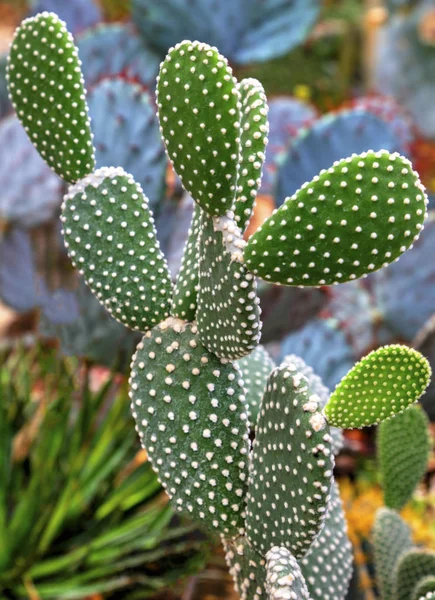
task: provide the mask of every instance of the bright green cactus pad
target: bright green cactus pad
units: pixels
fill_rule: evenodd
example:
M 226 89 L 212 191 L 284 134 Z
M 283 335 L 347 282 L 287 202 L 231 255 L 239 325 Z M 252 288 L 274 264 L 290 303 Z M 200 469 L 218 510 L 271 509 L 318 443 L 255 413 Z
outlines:
M 412 600 L 417 600 L 426 599 L 435 600 L 435 576 L 430 576 L 422 579 L 416 586 L 414 590 Z
M 246 535 L 256 550 L 265 555 L 272 546 L 286 547 L 297 559 L 305 555 L 323 525 L 330 493 L 334 461 L 331 448 L 331 438 L 328 424 L 321 412 L 317 395 L 311 393 L 307 380 L 292 363 L 275 369 L 269 378 L 259 414 L 252 453 L 248 491 L 246 527 Z
M 269 375 L 276 366 L 272 358 L 263 346 L 259 345 L 248 355 L 237 361 L 237 364 L 241 370 L 244 383 L 245 392 L 248 409 L 248 416 L 251 427 L 255 427 L 259 410 Z
M 415 589 L 422 579 L 431 576 L 435 576 L 435 553 L 423 550 L 413 549 L 403 554 L 396 565 L 394 591 L 393 596 L 394 600 L 412 600 L 412 596 Z
M 391 345 L 377 349 L 365 357 L 352 368 L 337 386 L 325 408 L 325 413 L 330 425 L 345 428 L 357 428 L 373 425 L 404 411 L 407 407 L 416 402 L 423 393 L 430 381 L 431 371 L 428 361 L 418 352 L 408 347 L 399 345 Z
M 171 311 L 172 315 L 181 319 L 188 321 L 194 321 L 196 314 L 199 275 L 198 254 L 198 244 L 200 232 L 201 210 L 199 206 L 195 205 L 192 221 L 184 251 L 181 266 L 177 278 L 174 291 Z
M 385 505 L 393 509 L 400 510 L 411 498 L 417 486 L 425 474 L 428 462 L 430 449 L 429 428 L 429 421 L 423 410 L 418 406 L 412 406 L 401 414 L 380 424 L 377 433 L 377 443 L 380 471 L 383 484 Z
M 394 573 L 397 562 L 401 555 L 412 547 L 411 531 L 409 527 L 397 512 L 386 508 L 382 508 L 377 511 L 373 532 L 373 541 L 376 573 L 376 577 L 381 594 L 383 600 L 395 600 L 394 592 L 393 588 L 394 584 Z
M 248 542 L 243 536 L 233 541 L 223 540 L 226 561 L 231 575 L 235 584 L 235 589 L 240 596 L 240 600 L 268 600 L 265 589 L 266 573 L 266 560 L 250 546 Z
M 266 580 L 266 588 L 269 600 L 284 600 L 288 599 L 303 600 L 310 600 L 309 592 L 298 562 L 286 548 L 274 546 L 266 555 L 266 567 L 267 571 Z
M 246 490 L 249 446 L 247 417 L 240 371 L 230 363 L 223 363 L 199 342 L 196 326 L 171 317 L 145 334 L 133 358 L 130 384 L 133 414 L 141 441 L 163 486 L 179 511 L 183 511 L 212 530 L 231 536 L 238 534 L 243 528 L 244 495 Z
M 261 329 L 259 300 L 257 296 L 257 283 L 255 277 L 247 271 L 241 261 L 241 250 L 244 244 L 240 231 L 232 218 L 232 212 L 228 216 L 213 218 L 202 211 L 199 268 L 199 283 L 197 320 L 200 339 L 207 348 L 221 358 L 234 360 L 249 354 L 258 344 Z
M 352 546 L 347 534 L 347 526 L 337 483 L 333 481 L 331 489 L 331 496 L 324 525 L 319 535 L 314 542 L 306 556 L 301 559 L 300 566 L 312 600 L 345 600 L 352 574 L 353 564 Z
M 244 253 L 246 265 L 252 272 L 265 280 L 286 285 L 318 286 L 344 282 L 357 279 L 392 262 L 410 247 L 421 231 L 426 213 L 427 198 L 423 187 L 410 162 L 398 154 L 381 151 L 365 153 L 341 160 L 306 184 L 269 217 L 250 239 Z
M 240 148 L 240 96 L 231 70 L 226 60 L 215 48 L 199 42 L 183 41 L 170 50 L 160 69 L 157 85 L 157 103 L 161 129 L 169 157 L 185 188 L 202 208 L 212 215 L 222 215 L 233 207 L 236 194 Z
M 32 142 L 49 166 L 60 176 L 68 182 L 75 182 L 92 172 L 95 166 L 94 151 L 86 101 L 84 83 L 80 68 L 78 53 L 71 35 L 67 30 L 65 23 L 52 13 L 44 12 L 22 21 L 21 26 L 17 29 L 10 50 L 7 75 L 9 92 L 16 112 Z
M 235 208 L 235 220 L 241 230 L 244 231 L 251 217 L 255 204 L 256 195 L 261 183 L 262 168 L 265 158 L 268 130 L 268 106 L 263 87 L 257 79 L 247 78 L 237 84 L 241 97 L 242 108 L 241 113 L 241 159 Z
M 85 277 L 87 283 L 99 300 L 116 319 L 133 329 L 145 331 L 169 316 L 172 286 L 167 264 L 157 241 L 153 218 L 140 185 L 121 168 L 104 167 L 71 186 L 64 200 L 62 211 L 63 232 L 66 246 L 73 263 Z

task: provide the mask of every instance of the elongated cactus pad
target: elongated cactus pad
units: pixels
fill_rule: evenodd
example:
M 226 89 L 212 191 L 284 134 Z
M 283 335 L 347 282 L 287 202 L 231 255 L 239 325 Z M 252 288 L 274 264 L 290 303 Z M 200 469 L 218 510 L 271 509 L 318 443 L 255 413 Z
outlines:
M 334 480 L 331 487 L 331 499 L 328 506 L 325 522 L 320 534 L 315 540 L 306 556 L 301 559 L 300 566 L 312 600 L 345 600 L 352 575 L 353 561 L 352 546 L 347 534 L 347 526 L 337 483 Z
M 310 600 L 308 589 L 299 565 L 297 561 L 287 549 L 275 546 L 266 554 L 266 567 L 267 571 L 266 580 L 266 589 L 268 594 L 269 600 Z
M 105 167 L 80 181 L 70 188 L 64 200 L 62 213 L 63 231 L 68 252 L 74 264 L 84 276 L 89 286 L 108 311 L 118 320 L 131 328 L 144 331 L 166 318 L 169 314 L 172 288 L 166 261 L 160 250 L 155 231 L 153 218 L 148 206 L 148 201 L 138 183 L 121 168 Z
M 421 231 L 426 213 L 426 197 L 424 189 L 408 160 L 398 154 L 381 151 L 355 155 L 337 162 L 329 169 L 322 172 L 309 183 L 305 184 L 274 213 L 265 222 L 250 239 L 244 253 L 246 265 L 253 273 L 266 280 L 285 285 L 301 285 L 308 286 L 327 285 L 357 279 L 392 262 L 410 247 Z
M 430 381 L 431 371 L 428 361 L 418 352 L 405 346 L 397 345 L 391 345 L 382 347 L 370 353 L 354 366 L 336 387 L 325 408 L 325 414 L 330 424 L 344 428 L 357 428 L 373 425 L 404 411 L 407 407 L 416 402 L 424 392 Z
M 184 41 L 171 49 L 161 67 L 157 85 L 157 102 L 161 129 L 169 157 L 185 188 L 202 208 L 213 215 L 221 215 L 232 208 L 236 193 L 240 147 L 240 97 L 235 80 L 225 58 L 219 54 L 216 48 L 197 42 Z
M 251 427 L 255 427 L 260 406 L 269 376 L 276 365 L 266 349 L 260 344 L 248 355 L 238 360 L 237 364 L 241 370 L 244 384 L 249 420 Z
M 411 531 L 409 527 L 397 512 L 386 508 L 382 508 L 377 511 L 373 532 L 373 538 L 376 578 L 383 600 L 395 600 L 393 588 L 394 586 L 394 573 L 397 562 L 401 555 L 412 547 Z
M 430 449 L 429 428 L 429 421 L 423 410 L 418 406 L 412 406 L 401 414 L 380 424 L 377 433 L 377 444 L 380 470 L 383 483 L 385 505 L 393 509 L 400 510 L 411 498 L 415 489 L 425 474 L 428 462 Z
M 400 558 L 396 566 L 395 574 L 394 595 L 393 593 L 394 600 L 412 600 L 412 595 L 415 588 L 423 578 L 430 576 L 435 576 L 435 553 L 417 549 L 413 549 L 403 554 Z
M 243 536 L 233 541 L 223 540 L 226 561 L 231 575 L 234 581 L 236 590 L 240 596 L 240 600 L 266 600 L 267 598 L 265 587 L 266 575 L 266 561 L 248 542 Z
M 413 593 L 412 600 L 435 600 L 435 576 L 429 576 L 422 579 L 416 586 Z
M 199 286 L 199 255 L 198 246 L 200 233 L 201 219 L 201 208 L 196 204 L 194 211 L 187 241 L 184 250 L 181 267 L 178 274 L 174 290 L 171 312 L 173 316 L 192 322 L 195 318 L 197 306 L 197 298 Z
M 17 30 L 11 46 L 8 65 L 8 87 L 16 113 L 33 143 L 49 166 L 66 181 L 74 182 L 91 173 L 94 168 L 94 152 L 83 79 L 78 54 L 71 35 L 67 30 L 64 22 L 52 13 L 45 12 L 25 20 Z
M 233 536 L 242 531 L 249 445 L 247 418 L 240 371 L 230 363 L 224 363 L 202 345 L 198 338 L 196 326 L 171 317 L 146 333 L 133 358 L 131 377 L 131 389 L 132 409 L 141 441 L 149 456 L 163 486 L 179 511 L 185 511 L 194 519 L 200 520 L 209 529 Z
M 205 346 L 219 357 L 234 360 L 249 354 L 258 344 L 261 326 L 259 301 L 257 295 L 257 284 L 255 278 L 242 264 L 242 249 L 245 243 L 231 213 L 227 216 L 214 218 L 203 212 L 201 222 L 199 270 L 199 285 L 197 319 L 200 339 Z
M 258 190 L 261 184 L 262 169 L 265 158 L 265 152 L 268 139 L 268 112 L 267 101 L 262 84 L 255 79 L 249 78 L 241 81 L 237 86 L 240 93 L 242 106 L 241 113 L 241 155 L 240 170 L 237 185 L 237 196 L 234 210 L 236 222 L 242 231 L 244 231 L 252 215 Z
M 275 369 L 270 376 L 259 414 L 252 454 L 248 491 L 246 529 L 248 539 L 257 550 L 264 554 L 274 545 L 285 546 L 297 559 L 305 555 L 323 525 L 330 493 L 334 460 L 331 449 L 331 438 L 328 425 L 320 410 L 319 397 L 311 391 L 306 378 L 291 363 Z

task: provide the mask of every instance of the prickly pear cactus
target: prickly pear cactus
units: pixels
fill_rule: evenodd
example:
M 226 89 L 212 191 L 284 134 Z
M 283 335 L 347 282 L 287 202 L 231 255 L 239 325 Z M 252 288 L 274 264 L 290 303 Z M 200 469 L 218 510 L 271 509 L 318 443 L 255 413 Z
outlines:
M 275 367 L 275 363 L 267 351 L 262 345 L 258 345 L 250 354 L 238 360 L 237 364 L 241 370 L 245 389 L 249 420 L 251 427 L 255 427 L 263 396 L 269 376 Z
M 435 597 L 435 576 L 429 576 L 424 578 L 418 583 L 414 589 L 412 600 L 422 600 L 420 599 L 433 600 Z
M 429 576 L 435 576 L 435 553 L 417 549 L 411 549 L 401 556 L 396 566 L 395 573 L 395 577 L 394 596 L 395 600 L 412 600 L 412 595 L 415 588 L 421 580 Z
M 287 549 L 276 546 L 270 549 L 266 556 L 267 561 L 266 566 L 267 573 L 266 580 L 266 589 L 270 600 L 285 600 L 292 597 L 301 600 L 310 600 L 309 592 L 299 565 L 296 560 Z

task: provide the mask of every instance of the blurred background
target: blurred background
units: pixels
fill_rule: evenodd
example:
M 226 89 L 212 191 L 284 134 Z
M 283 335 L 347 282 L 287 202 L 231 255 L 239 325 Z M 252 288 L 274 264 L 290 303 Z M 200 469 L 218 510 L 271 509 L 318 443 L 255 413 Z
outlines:
M 229 60 L 237 78 L 256 77 L 263 83 L 269 100 L 270 135 L 263 180 L 249 234 L 288 196 L 333 161 L 368 149 L 398 151 L 411 159 L 435 207 L 435 0 L 0 0 L 0 599 L 104 598 L 189 600 L 236 599 L 217 540 L 211 539 L 189 522 L 175 517 L 138 443 L 130 415 L 126 387 L 129 359 L 139 337 L 113 320 L 95 300 L 69 262 L 61 240 L 59 218 L 64 183 L 41 161 L 10 108 L 5 79 L 7 49 L 15 28 L 24 17 L 48 9 L 65 20 L 78 45 L 86 85 L 99 166 L 120 165 L 142 185 L 154 210 L 159 238 L 175 278 L 192 216 L 192 199 L 185 193 L 167 162 L 154 111 L 155 76 L 168 47 L 187 37 L 216 45 Z M 262 282 L 260 290 L 264 324 L 262 342 L 277 361 L 289 353 L 299 354 L 332 389 L 357 359 L 382 344 L 400 342 L 419 349 L 435 365 L 435 210 L 431 210 L 425 229 L 413 249 L 397 262 L 364 280 L 324 289 L 279 288 Z M 372 600 L 378 597 L 373 570 L 371 536 L 374 514 L 383 501 L 377 466 L 375 436 L 370 429 L 348 433 L 336 466 L 355 553 L 355 573 L 348 600 Z M 431 423 L 432 449 L 426 478 L 402 514 L 411 526 L 417 543 L 435 550 L 435 380 L 421 401 Z

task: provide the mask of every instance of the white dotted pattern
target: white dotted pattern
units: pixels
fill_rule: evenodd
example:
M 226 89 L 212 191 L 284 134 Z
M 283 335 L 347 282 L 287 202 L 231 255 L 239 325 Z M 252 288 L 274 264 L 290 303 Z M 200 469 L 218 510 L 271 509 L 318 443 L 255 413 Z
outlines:
M 277 547 L 273 547 L 266 555 L 267 564 L 266 565 L 267 572 L 266 579 L 266 589 L 268 594 L 269 600 L 310 600 L 309 592 L 297 561 L 286 548 Z
M 259 345 L 247 356 L 237 361 L 237 364 L 241 370 L 243 378 L 248 409 L 248 415 L 251 428 L 255 427 L 259 410 L 265 389 L 267 381 L 271 372 L 276 366 L 273 360 L 263 346 Z
M 236 592 L 240 595 L 240 600 L 266 600 L 267 597 L 265 588 L 266 576 L 266 560 L 250 546 L 248 542 L 243 536 L 232 542 L 223 539 L 226 560 L 230 573 L 233 578 Z

